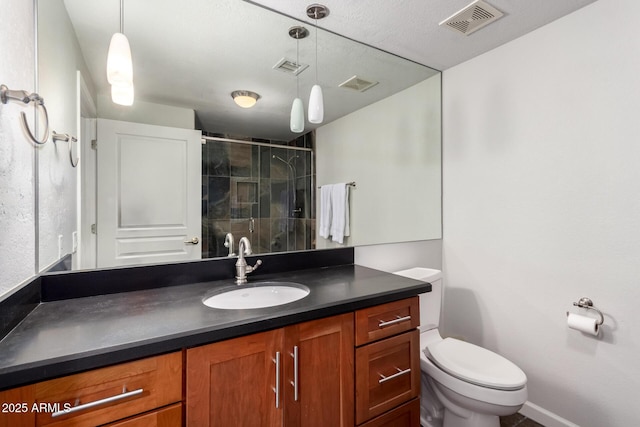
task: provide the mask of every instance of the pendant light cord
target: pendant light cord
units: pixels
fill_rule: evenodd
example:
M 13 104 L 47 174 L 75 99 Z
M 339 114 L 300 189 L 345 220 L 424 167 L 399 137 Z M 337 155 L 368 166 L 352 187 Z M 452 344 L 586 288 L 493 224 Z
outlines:
M 318 22 L 317 13 L 318 15 L 317 9 L 314 14 L 315 18 L 315 59 L 316 65 L 315 63 L 316 84 L 318 84 Z
M 120 0 L 120 33 L 124 34 L 124 0 Z
M 297 38 L 296 36 L 296 67 L 299 67 L 299 34 Z M 299 72 L 296 76 L 297 90 L 296 97 L 299 98 Z

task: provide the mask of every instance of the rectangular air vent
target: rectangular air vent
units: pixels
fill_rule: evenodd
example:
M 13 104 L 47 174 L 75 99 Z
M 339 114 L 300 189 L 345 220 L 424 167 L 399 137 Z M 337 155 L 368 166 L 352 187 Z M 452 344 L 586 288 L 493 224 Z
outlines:
M 353 76 L 344 82 L 339 85 L 341 87 L 363 92 L 374 86 L 379 83 L 376 81 L 370 81 L 363 78 L 357 76 Z
M 476 31 L 503 16 L 503 13 L 487 3 L 481 0 L 477 0 L 438 24 L 441 26 L 445 26 L 457 32 L 468 35 Z
M 275 64 L 272 68 L 289 74 L 298 75 L 308 67 L 308 64 L 297 64 L 296 61 L 285 58 L 283 58 Z

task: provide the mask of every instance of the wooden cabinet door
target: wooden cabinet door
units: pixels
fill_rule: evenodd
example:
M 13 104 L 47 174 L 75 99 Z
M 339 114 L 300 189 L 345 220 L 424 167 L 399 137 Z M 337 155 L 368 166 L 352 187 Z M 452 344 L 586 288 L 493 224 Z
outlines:
M 354 339 L 353 313 L 311 321 L 286 327 L 284 348 L 285 426 L 306 427 L 352 427 L 354 423 Z
M 0 427 L 31 427 L 35 426 L 35 413 L 32 409 L 32 406 L 35 402 L 35 385 L 30 385 L 0 392 Z
M 187 350 L 186 397 L 186 425 L 193 427 L 213 427 L 248 426 L 257 427 L 280 426 L 282 422 L 282 393 L 276 402 L 276 380 L 281 378 L 280 372 L 276 372 L 276 354 L 280 351 L 283 329 L 278 329 L 194 348 Z

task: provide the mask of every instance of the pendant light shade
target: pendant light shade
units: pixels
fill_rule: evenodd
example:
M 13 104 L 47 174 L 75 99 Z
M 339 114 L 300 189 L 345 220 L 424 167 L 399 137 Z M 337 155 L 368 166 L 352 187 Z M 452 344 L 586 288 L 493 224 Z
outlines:
M 130 84 L 113 84 L 111 87 L 111 91 L 112 101 L 117 104 L 127 106 L 132 106 L 134 99 L 134 87 L 132 83 Z
M 299 75 L 296 73 L 296 97 L 293 102 L 290 117 L 290 130 L 295 133 L 302 133 L 304 130 L 305 121 L 304 112 L 304 107 L 302 101 L 299 96 Z M 296 39 L 296 66 L 299 66 L 299 40 L 306 37 L 308 35 L 308 31 L 304 27 L 298 26 L 294 26 L 289 29 L 289 36 Z
M 321 86 L 318 83 L 318 25 L 317 20 L 325 17 L 329 14 L 329 10 L 325 6 L 318 4 L 313 4 L 306 9 L 308 17 L 315 19 L 315 55 L 316 83 L 312 88 L 309 99 L 308 108 L 308 119 L 310 123 L 319 124 L 323 122 L 324 118 L 324 111 L 323 94 Z
M 113 85 L 116 84 L 121 85 L 134 83 L 133 82 L 132 59 L 130 47 L 127 37 L 122 33 L 114 33 L 111 39 L 107 60 L 107 78 L 109 83 Z
M 304 109 L 302 101 L 300 98 L 295 98 L 293 102 L 291 111 L 290 120 L 290 130 L 295 133 L 300 133 L 304 131 Z
M 309 101 L 308 112 L 308 119 L 310 123 L 318 124 L 323 122 L 324 118 L 323 95 L 322 89 L 320 85 L 315 84 L 311 90 Z
M 107 59 L 107 77 L 108 81 L 111 85 L 111 96 L 114 103 L 126 106 L 132 106 L 134 99 L 133 72 L 131 51 L 128 39 L 124 34 L 124 0 L 120 0 L 120 31 L 113 35 L 110 42 Z

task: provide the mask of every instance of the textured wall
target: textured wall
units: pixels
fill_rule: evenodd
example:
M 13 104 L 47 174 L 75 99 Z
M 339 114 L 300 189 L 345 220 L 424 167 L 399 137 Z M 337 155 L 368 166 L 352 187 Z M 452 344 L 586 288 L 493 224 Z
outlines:
M 509 357 L 528 374 L 530 405 L 525 408 L 547 426 L 568 425 L 562 418 L 584 427 L 639 425 L 637 397 L 640 388 L 639 337 L 640 313 L 634 305 L 640 297 L 640 142 L 640 119 L 640 40 L 635 29 L 640 3 L 634 0 L 601 0 L 510 43 L 443 72 L 443 182 L 444 218 L 443 263 L 445 287 L 444 333 L 460 335 Z M 580 296 L 589 296 L 606 314 L 603 334 L 598 340 L 567 328 L 565 313 Z
M 26 137 L 19 122 L 21 110 L 26 112 L 30 122 L 33 122 L 33 106 L 26 107 L 21 103 L 12 102 L 5 105 L 0 103 L 0 296 L 35 273 L 34 198 L 33 165 L 34 149 Z M 25 90 L 30 92 L 34 91 L 34 40 L 33 5 L 31 1 L 21 0 L 2 0 L 2 27 L 0 31 L 0 51 L 2 55 L 0 62 L 0 84 L 5 84 L 11 89 Z

